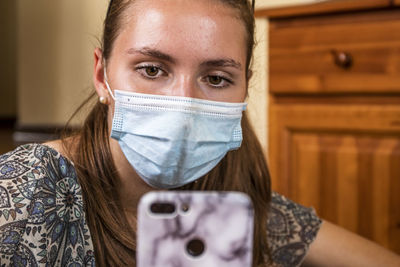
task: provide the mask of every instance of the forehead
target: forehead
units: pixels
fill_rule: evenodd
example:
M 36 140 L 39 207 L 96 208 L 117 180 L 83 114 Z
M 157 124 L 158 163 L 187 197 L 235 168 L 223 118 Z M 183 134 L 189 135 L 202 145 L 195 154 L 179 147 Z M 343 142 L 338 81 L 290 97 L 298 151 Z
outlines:
M 246 32 L 243 22 L 239 19 L 239 15 L 238 11 L 217 0 L 136 0 L 124 13 L 121 31 L 116 41 L 123 45 L 133 45 L 139 47 L 163 47 L 163 49 L 192 53 L 194 49 L 198 54 L 207 53 L 211 56 L 224 54 L 231 57 L 240 54 L 245 54 L 246 48 Z

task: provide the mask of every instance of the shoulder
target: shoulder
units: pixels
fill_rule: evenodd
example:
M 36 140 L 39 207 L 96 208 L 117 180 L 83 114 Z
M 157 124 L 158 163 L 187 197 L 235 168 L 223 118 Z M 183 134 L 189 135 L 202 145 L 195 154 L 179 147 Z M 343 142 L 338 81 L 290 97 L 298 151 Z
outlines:
M 41 178 L 48 177 L 53 179 L 62 178 L 63 176 L 76 177 L 73 164 L 54 149 L 46 145 L 38 144 L 27 144 L 18 147 L 14 150 L 0 156 L 0 185 L 8 185 L 7 189 L 13 187 L 17 187 L 21 189 L 23 185 L 28 185 L 27 183 L 32 182 L 36 185 Z M 32 197 L 28 192 L 24 192 L 23 196 L 28 198 Z
M 20 245 L 22 237 L 30 228 L 29 226 L 30 214 L 35 214 L 38 207 L 34 205 L 34 196 L 39 183 L 42 178 L 46 176 L 46 162 L 45 157 L 49 158 L 47 147 L 42 146 L 38 144 L 29 144 L 18 147 L 14 150 L 0 156 L 0 253 L 2 256 L 2 263 L 9 261 L 18 253 L 28 255 L 24 258 L 30 262 L 35 259 L 24 244 Z
M 0 156 L 0 223 L 3 224 L 21 217 L 26 217 L 27 213 L 27 205 L 29 205 L 32 199 L 35 190 L 38 184 L 39 179 L 46 175 L 46 162 L 49 161 L 44 159 L 50 157 L 49 152 L 47 147 L 36 144 L 29 144 L 27 145 L 19 146 L 14 150 Z
M 54 149 L 46 145 L 36 144 L 29 144 L 21 146 L 6 154 L 0 156 L 0 254 L 3 255 L 2 263 L 8 260 L 10 264 L 16 261 L 35 263 L 44 261 L 54 264 L 59 261 L 63 250 L 60 250 L 61 242 L 64 242 L 63 249 L 76 256 L 77 250 L 82 250 L 82 245 L 90 243 L 89 237 L 84 235 L 88 232 L 84 219 L 84 213 L 81 188 L 78 183 L 75 168 L 71 162 Z
M 270 209 L 269 209 L 267 225 L 267 233 L 270 252 L 273 261 L 281 266 L 297 266 L 301 264 L 308 250 L 309 246 L 314 240 L 318 232 L 322 222 L 313 209 L 298 204 L 275 192 L 273 192 L 271 198 Z
M 45 165 L 49 161 L 57 158 L 62 157 L 57 151 L 49 146 L 40 144 L 26 144 L 18 147 L 14 150 L 0 156 L 0 180 L 8 179 L 12 179 L 20 176 L 24 174 L 30 170 L 36 169 Z

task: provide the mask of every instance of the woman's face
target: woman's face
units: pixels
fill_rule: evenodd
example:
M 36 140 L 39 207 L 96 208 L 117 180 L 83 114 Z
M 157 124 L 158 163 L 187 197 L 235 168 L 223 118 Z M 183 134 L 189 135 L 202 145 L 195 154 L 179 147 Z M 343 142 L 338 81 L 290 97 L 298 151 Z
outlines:
M 243 102 L 246 95 L 247 86 L 245 65 L 246 61 L 246 34 L 243 22 L 239 20 L 237 11 L 215 0 L 138 0 L 125 11 L 120 32 L 114 43 L 107 65 L 108 82 L 112 90 L 122 90 L 149 94 L 181 96 L 228 102 Z

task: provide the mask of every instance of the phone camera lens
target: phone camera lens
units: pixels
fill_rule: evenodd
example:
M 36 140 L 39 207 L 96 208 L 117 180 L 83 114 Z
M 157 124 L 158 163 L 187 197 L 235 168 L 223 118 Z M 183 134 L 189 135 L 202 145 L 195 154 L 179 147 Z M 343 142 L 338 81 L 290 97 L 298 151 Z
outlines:
M 199 239 L 196 238 L 189 241 L 186 246 L 186 251 L 187 249 L 188 254 L 194 257 L 198 257 L 198 256 L 202 255 L 205 249 L 205 245 L 203 241 Z
M 162 202 L 154 202 L 156 203 L 152 203 L 150 207 L 151 212 L 155 214 L 171 214 L 175 212 L 175 205 L 174 203 Z
M 187 204 L 182 204 L 181 209 L 183 212 L 188 212 L 189 210 L 189 205 Z

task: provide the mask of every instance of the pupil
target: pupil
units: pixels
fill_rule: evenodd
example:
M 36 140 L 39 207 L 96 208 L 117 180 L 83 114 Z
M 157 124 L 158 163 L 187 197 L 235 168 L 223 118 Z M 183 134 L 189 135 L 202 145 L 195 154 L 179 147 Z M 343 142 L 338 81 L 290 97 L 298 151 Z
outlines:
M 153 67 L 148 67 L 146 70 L 147 74 L 151 76 L 155 76 L 158 72 L 157 68 Z
M 211 76 L 211 80 L 210 80 L 212 84 L 219 84 L 221 82 L 221 78 L 217 76 Z

